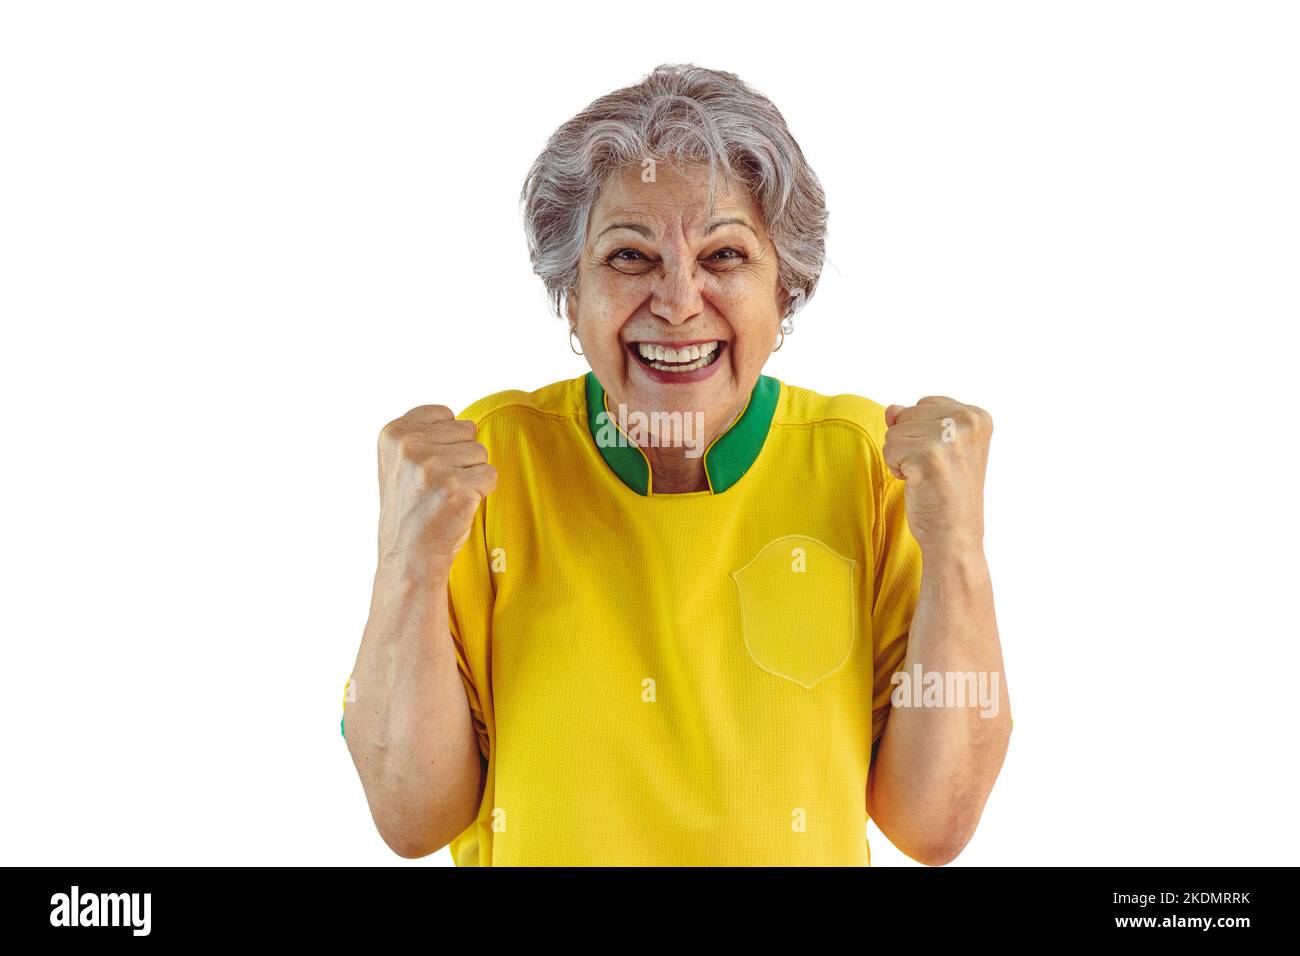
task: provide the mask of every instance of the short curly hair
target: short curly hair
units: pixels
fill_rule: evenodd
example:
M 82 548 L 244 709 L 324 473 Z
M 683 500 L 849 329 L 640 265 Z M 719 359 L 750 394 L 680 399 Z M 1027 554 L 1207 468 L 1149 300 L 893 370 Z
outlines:
M 555 315 L 561 318 L 567 297 L 576 287 L 590 213 L 607 181 L 621 168 L 648 160 L 666 164 L 706 163 L 709 167 L 709 203 L 712 208 L 719 176 L 742 182 L 762 211 L 765 225 L 779 256 L 778 282 L 789 297 L 782 318 L 790 317 L 812 297 L 823 269 L 828 213 L 822 188 L 776 105 L 732 74 L 688 64 L 661 64 L 638 83 L 600 97 L 554 132 L 528 172 L 520 196 L 532 270 L 543 280 Z

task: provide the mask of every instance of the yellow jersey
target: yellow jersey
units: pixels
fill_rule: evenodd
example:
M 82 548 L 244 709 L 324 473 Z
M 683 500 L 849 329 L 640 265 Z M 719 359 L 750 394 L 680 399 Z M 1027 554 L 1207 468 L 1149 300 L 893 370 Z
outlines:
M 907 528 L 903 488 L 883 462 L 884 407 L 859 395 L 826 396 L 761 375 L 743 412 L 703 453 L 709 490 L 682 494 L 656 494 L 649 460 L 623 430 L 593 372 L 529 392 L 509 390 L 479 400 L 457 417 L 473 420 L 499 476 L 497 487 L 478 508 L 468 541 L 453 563 L 448 591 L 450 630 L 486 769 L 485 791 L 476 820 L 449 845 L 457 866 L 473 865 L 870 865 L 865 799 L 872 760 L 889 713 L 892 676 L 902 665 L 921 580 L 921 549 Z

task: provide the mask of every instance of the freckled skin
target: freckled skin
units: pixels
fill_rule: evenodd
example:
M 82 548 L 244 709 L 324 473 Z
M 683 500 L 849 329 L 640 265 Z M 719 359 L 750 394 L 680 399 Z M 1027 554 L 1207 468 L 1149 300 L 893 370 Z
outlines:
M 578 288 L 568 299 L 568 314 L 589 364 L 608 392 L 611 409 L 624 404 L 629 412 L 703 413 L 705 445 L 714 438 L 741 412 L 775 344 L 786 297 L 778 282 L 778 254 L 766 231 L 759 206 L 742 187 L 719 180 L 712 216 L 708 208 L 708 168 L 698 165 L 677 169 L 660 163 L 653 182 L 643 182 L 640 166 L 629 167 L 611 179 L 591 213 L 586 250 L 579 266 Z M 655 382 L 628 351 L 629 343 L 717 340 L 727 343 L 714 374 L 702 382 Z M 656 494 L 708 489 L 701 457 L 687 457 L 684 447 L 644 447 L 653 469 Z M 705 235 L 711 221 L 736 217 L 753 225 L 726 224 Z M 650 238 L 626 227 L 605 231 L 611 224 L 637 222 L 648 229 Z

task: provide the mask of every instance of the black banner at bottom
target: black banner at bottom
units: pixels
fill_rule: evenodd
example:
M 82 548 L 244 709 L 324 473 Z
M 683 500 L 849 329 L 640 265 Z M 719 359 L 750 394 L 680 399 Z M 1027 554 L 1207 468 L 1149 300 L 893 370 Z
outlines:
M 48 942 L 65 935 L 85 942 L 182 940 L 206 943 L 318 939 L 330 945 L 362 945 L 444 931 L 454 935 L 430 938 L 430 945 L 447 944 L 460 935 L 522 933 L 541 946 L 600 925 L 606 945 L 634 945 L 642 937 L 668 944 L 660 934 L 677 925 L 690 925 L 695 941 L 712 930 L 733 939 L 751 935 L 770 941 L 791 933 L 812 944 L 864 932 L 863 943 L 895 939 L 903 945 L 926 945 L 940 938 L 978 944 L 1012 940 L 1120 938 L 1234 946 L 1284 927 L 1294 868 L 1119 868 L 623 869 L 619 868 L 463 869 L 400 865 L 386 868 L 7 868 L 2 907 L 7 940 L 40 934 Z

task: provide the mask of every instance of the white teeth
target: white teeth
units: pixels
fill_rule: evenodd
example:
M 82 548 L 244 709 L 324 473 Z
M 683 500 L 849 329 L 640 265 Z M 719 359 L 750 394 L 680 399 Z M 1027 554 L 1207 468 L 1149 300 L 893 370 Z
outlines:
M 654 368 L 664 371 L 675 372 L 686 372 L 701 368 L 711 363 L 720 345 L 719 341 L 713 341 L 702 344 L 685 346 L 680 348 L 666 348 L 662 346 L 643 342 L 637 344 L 638 353 Z
M 686 372 L 701 368 L 709 364 L 708 359 L 701 359 L 694 362 L 683 364 L 679 363 L 671 365 L 663 364 L 656 362 L 651 364 L 651 367 L 662 371 L 673 372 Z

